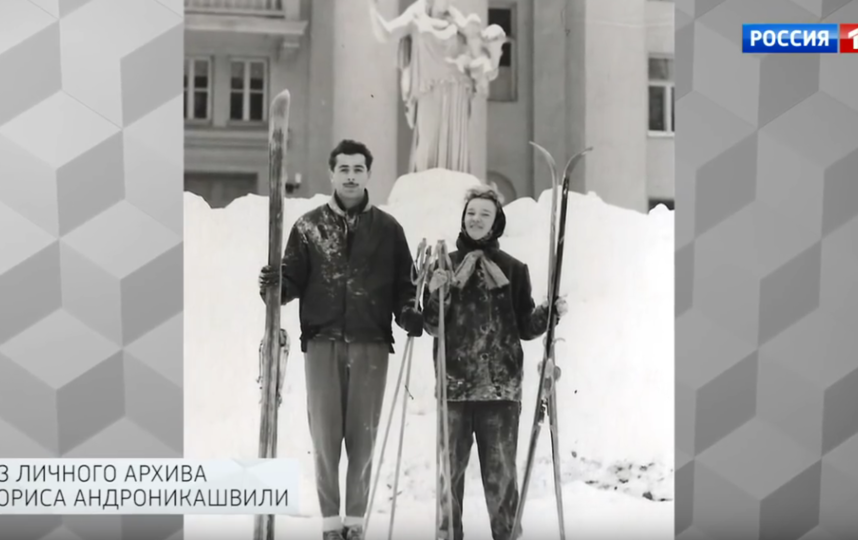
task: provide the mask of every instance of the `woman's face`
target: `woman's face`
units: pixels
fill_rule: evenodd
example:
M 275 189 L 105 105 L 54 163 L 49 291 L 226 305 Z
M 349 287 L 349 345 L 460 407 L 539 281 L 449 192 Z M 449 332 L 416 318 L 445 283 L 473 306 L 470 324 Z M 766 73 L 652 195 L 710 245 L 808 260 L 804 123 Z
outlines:
M 477 198 L 469 201 L 465 214 L 464 222 L 466 232 L 473 240 L 479 240 L 485 237 L 491 231 L 497 213 L 497 209 L 494 202 L 486 199 Z

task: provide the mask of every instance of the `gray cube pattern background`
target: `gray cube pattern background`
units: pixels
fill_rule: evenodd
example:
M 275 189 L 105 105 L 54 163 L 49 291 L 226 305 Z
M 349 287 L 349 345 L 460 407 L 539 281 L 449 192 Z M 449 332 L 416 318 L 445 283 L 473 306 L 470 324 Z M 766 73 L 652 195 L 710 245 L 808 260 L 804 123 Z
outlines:
M 0 458 L 63 457 L 169 458 L 183 456 L 183 245 L 182 241 L 183 139 L 182 111 L 183 3 L 178 0 L 1 0 L 0 5 L 0 191 Z M 46 538 L 68 540 L 180 540 L 183 516 L 45 516 L 0 516 L 0 537 L 27 540 Z
M 858 178 L 858 55 L 742 54 L 742 23 L 858 23 L 858 0 L 676 0 L 676 189 L 677 193 L 676 312 L 676 535 L 683 540 L 712 539 L 830 540 L 855 538 L 858 533 Z

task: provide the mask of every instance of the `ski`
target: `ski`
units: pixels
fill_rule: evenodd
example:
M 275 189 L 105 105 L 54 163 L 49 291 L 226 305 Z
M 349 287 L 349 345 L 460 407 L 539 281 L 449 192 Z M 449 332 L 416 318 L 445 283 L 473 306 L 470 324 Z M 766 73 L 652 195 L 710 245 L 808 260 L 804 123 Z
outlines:
M 560 211 L 559 224 L 555 225 L 555 216 L 557 201 L 557 180 L 556 165 L 553 158 L 547 150 L 535 143 L 530 143 L 542 153 L 548 163 L 552 176 L 552 212 L 550 224 L 548 303 L 548 328 L 546 333 L 544 354 L 540 369 L 540 381 L 537 387 L 537 396 L 520 497 L 512 531 L 518 531 L 522 518 L 533 467 L 538 439 L 546 412 L 549 416 L 552 439 L 552 455 L 556 501 L 561 539 L 565 537 L 565 525 L 564 521 L 560 472 L 559 439 L 556 400 L 553 383 L 546 389 L 548 369 L 552 369 L 551 381 L 555 378 L 554 357 L 556 315 L 554 308 L 558 297 L 566 229 L 570 175 L 575 166 L 591 148 L 587 148 L 570 158 L 563 170 L 560 198 Z
M 259 438 L 259 457 L 267 460 L 277 456 L 278 423 L 278 409 L 282 399 L 281 390 L 289 347 L 288 335 L 280 326 L 282 277 L 279 277 L 275 286 L 268 288 L 266 295 L 265 333 L 260 346 L 260 373 L 261 394 Z M 269 134 L 269 225 L 268 266 L 279 269 L 282 264 L 284 187 L 286 164 L 286 146 L 291 98 L 289 91 L 285 89 L 272 100 L 270 111 Z M 274 515 L 256 515 L 254 525 L 254 540 L 274 540 Z
M 287 361 L 290 352 L 291 342 L 285 329 L 281 328 L 279 333 L 280 345 L 279 368 L 278 367 L 279 374 L 277 400 L 278 408 L 282 403 L 282 390 L 285 379 L 285 373 Z M 257 378 L 257 382 L 260 390 L 260 406 L 264 402 L 265 396 L 263 378 L 267 363 L 267 357 L 268 357 L 265 338 L 261 339 L 258 351 L 259 361 L 259 374 Z
M 437 418 L 438 429 L 437 433 L 438 443 L 436 447 L 436 465 L 438 469 L 436 489 L 436 516 L 437 532 L 436 537 L 440 539 L 453 540 L 452 480 L 451 475 L 451 455 L 449 443 L 449 426 L 447 396 L 446 360 L 445 337 L 445 297 L 449 284 L 445 284 L 438 290 L 439 300 L 438 346 L 436 380 L 437 378 L 436 390 L 438 407 Z M 447 250 L 446 245 L 442 239 L 438 244 L 436 250 L 436 259 L 441 270 L 451 270 L 452 265 Z M 441 534 L 445 516 L 441 513 L 446 512 L 446 537 Z
M 549 398 L 547 411 L 549 419 L 552 453 L 553 477 L 560 540 L 565 540 L 565 520 L 562 487 L 562 475 L 559 448 L 559 435 L 555 387 L 554 382 L 558 376 L 559 368 L 555 367 L 555 358 L 552 343 L 552 352 L 548 356 L 552 364 L 546 369 L 553 369 L 554 373 L 550 378 L 551 388 L 545 388 Z M 549 167 L 552 185 L 551 208 L 549 227 L 549 242 L 548 285 L 552 284 L 554 280 L 554 269 L 556 253 L 557 229 L 558 180 L 555 160 L 545 148 L 535 143 L 531 143 L 544 157 Z M 564 178 L 569 166 L 568 162 L 564 174 Z M 543 385 L 547 382 L 544 378 Z

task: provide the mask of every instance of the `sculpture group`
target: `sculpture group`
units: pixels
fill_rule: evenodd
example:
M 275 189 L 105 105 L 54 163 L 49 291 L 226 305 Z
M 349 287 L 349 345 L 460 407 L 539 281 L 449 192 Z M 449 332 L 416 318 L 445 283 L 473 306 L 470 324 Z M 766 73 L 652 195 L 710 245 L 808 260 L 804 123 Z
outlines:
M 484 26 L 477 14 L 465 15 L 447 0 L 416 0 L 394 19 L 387 20 L 379 11 L 376 0 L 370 0 L 370 13 L 375 37 L 382 42 L 397 41 L 397 66 L 400 72 L 400 85 L 409 127 L 413 130 L 409 168 L 409 172 L 418 172 L 434 168 L 442 168 L 459 172 L 470 173 L 469 127 L 473 98 L 478 95 L 487 96 L 490 82 L 496 78 L 506 36 L 504 30 L 498 25 Z

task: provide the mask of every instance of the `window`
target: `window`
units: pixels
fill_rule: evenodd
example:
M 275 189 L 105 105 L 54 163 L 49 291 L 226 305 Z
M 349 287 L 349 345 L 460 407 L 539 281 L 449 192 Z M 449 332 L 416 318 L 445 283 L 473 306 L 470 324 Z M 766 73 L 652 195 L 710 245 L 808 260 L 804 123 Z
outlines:
M 230 120 L 234 122 L 258 122 L 265 121 L 267 116 L 267 63 L 263 60 L 233 60 L 231 64 L 230 91 Z
M 211 116 L 212 90 L 212 61 L 208 58 L 186 58 L 184 65 L 184 118 L 189 121 L 204 122 L 210 120 Z
M 648 67 L 649 73 L 649 104 L 648 129 L 651 134 L 673 134 L 675 129 L 674 116 L 674 72 L 673 59 L 667 58 L 650 58 Z
M 515 7 L 491 7 L 488 11 L 488 25 L 495 24 L 501 27 L 506 35 L 507 41 L 502 47 L 502 55 L 499 63 L 498 76 L 490 85 L 488 99 L 492 101 L 504 101 L 508 102 L 517 100 L 517 73 L 516 56 Z

